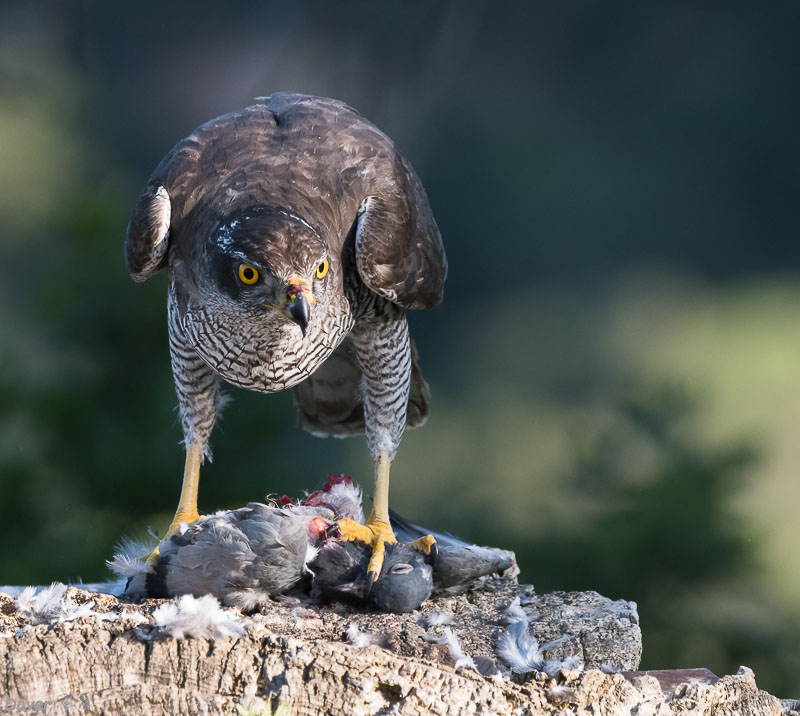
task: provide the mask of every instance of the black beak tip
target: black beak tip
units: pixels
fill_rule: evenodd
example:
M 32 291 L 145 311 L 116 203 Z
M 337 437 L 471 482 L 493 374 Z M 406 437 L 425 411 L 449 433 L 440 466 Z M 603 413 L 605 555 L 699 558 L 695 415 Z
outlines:
M 300 327 L 303 337 L 305 337 L 310 319 L 310 305 L 307 298 L 302 294 L 297 297 L 289 308 L 289 313 L 293 321 Z

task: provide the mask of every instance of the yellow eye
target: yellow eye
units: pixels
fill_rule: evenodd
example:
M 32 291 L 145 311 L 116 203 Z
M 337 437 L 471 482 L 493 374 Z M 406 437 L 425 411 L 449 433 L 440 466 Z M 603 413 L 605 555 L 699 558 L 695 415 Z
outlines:
M 323 279 L 329 270 L 329 263 L 328 259 L 324 259 L 322 263 L 318 267 L 316 271 L 316 277 L 319 279 Z
M 245 285 L 253 285 L 259 280 L 259 273 L 257 269 L 247 264 L 240 264 L 238 268 L 238 277 Z

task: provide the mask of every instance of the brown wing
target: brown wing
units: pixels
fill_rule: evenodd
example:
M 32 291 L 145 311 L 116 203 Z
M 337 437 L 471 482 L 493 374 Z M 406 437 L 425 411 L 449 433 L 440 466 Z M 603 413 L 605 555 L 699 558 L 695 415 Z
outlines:
M 129 273 L 135 281 L 143 281 L 167 265 L 167 252 L 175 224 L 182 221 L 186 200 L 186 184 L 195 179 L 198 173 L 198 160 L 203 144 L 193 135 L 175 145 L 159 164 L 139 199 L 126 231 L 125 248 L 126 261 Z
M 441 300 L 447 267 L 440 236 L 423 188 L 413 169 L 388 137 L 346 105 L 334 100 L 278 92 L 258 104 L 209 121 L 176 145 L 160 163 L 138 203 L 126 235 L 126 256 L 133 279 L 143 280 L 165 266 L 168 248 L 189 253 L 198 239 L 209 232 L 209 224 L 237 209 L 268 204 L 286 208 L 310 222 L 326 240 L 334 254 L 339 251 L 355 220 L 357 268 L 364 282 L 375 292 L 404 307 L 416 309 L 435 307 Z
M 365 284 L 373 291 L 407 309 L 426 309 L 438 305 L 442 299 L 447 270 L 447 263 L 439 231 L 422 185 L 410 165 L 398 151 L 394 163 L 394 178 L 389 180 L 387 190 L 369 196 L 362 202 L 357 220 L 356 239 L 356 255 L 358 271 Z
M 142 281 L 165 266 L 167 259 L 171 210 L 169 194 L 165 188 L 157 182 L 149 184 L 141 196 L 127 228 L 125 246 L 126 261 L 129 272 L 135 281 Z
M 362 376 L 353 347 L 346 339 L 327 360 L 308 378 L 293 388 L 293 395 L 302 428 L 315 435 L 343 437 L 364 432 L 364 416 L 361 392 Z M 411 428 L 423 425 L 428 416 L 429 388 L 419 368 L 417 349 L 412 339 L 411 343 L 412 361 L 412 371 L 406 425 Z

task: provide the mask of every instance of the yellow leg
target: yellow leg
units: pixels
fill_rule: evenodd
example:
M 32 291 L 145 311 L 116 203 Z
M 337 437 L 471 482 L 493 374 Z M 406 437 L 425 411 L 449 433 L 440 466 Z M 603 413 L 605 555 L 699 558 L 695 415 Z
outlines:
M 190 524 L 200 519 L 197 507 L 197 502 L 200 466 L 202 461 L 202 449 L 198 446 L 193 444 L 187 446 L 184 473 L 178 507 L 164 538 L 165 539 L 180 533 L 182 523 Z M 148 564 L 154 564 L 158 562 L 160 555 L 159 549 L 157 545 L 153 551 L 144 557 Z
M 364 526 L 350 519 L 340 519 L 338 523 L 343 540 L 356 540 L 364 542 L 373 548 L 367 571 L 367 579 L 374 584 L 381 572 L 385 555 L 385 545 L 398 542 L 390 525 L 388 502 L 389 476 L 391 459 L 388 452 L 379 452 L 375 459 L 375 486 L 372 510 Z M 435 541 L 432 535 L 427 535 L 408 544 L 429 555 L 436 552 Z
M 379 452 L 375 461 L 375 488 L 373 498 L 373 508 L 364 526 L 348 519 L 340 520 L 338 524 L 343 538 L 347 540 L 360 540 L 372 546 L 372 553 L 367 572 L 368 579 L 374 583 L 380 573 L 385 555 L 385 544 L 397 541 L 390 524 L 388 509 L 388 498 L 389 476 L 391 459 L 388 452 Z
M 385 544 L 397 541 L 390 524 L 388 507 L 389 480 L 391 460 L 389 452 L 379 452 L 376 457 L 375 464 L 375 484 L 372 510 L 365 524 L 374 534 L 372 545 L 373 549 L 366 576 L 374 583 L 381 571 L 385 555 Z
M 391 460 L 388 452 L 379 452 L 376 457 L 375 464 L 375 487 L 373 499 L 373 507 L 370 515 L 366 523 L 368 525 L 382 522 L 388 525 L 389 521 L 388 504 L 389 480 L 390 468 Z
M 192 444 L 187 446 L 184 472 L 181 492 L 178 507 L 165 537 L 166 538 L 179 533 L 181 523 L 191 524 L 199 519 L 199 514 L 197 508 L 197 502 L 200 466 L 202 462 L 202 451 L 198 445 Z

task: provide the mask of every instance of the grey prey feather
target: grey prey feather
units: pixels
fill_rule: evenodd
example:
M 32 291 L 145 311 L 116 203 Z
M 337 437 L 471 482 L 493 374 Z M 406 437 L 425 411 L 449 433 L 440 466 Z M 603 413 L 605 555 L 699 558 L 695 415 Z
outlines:
M 212 594 L 224 604 L 250 610 L 268 602 L 271 596 L 283 593 L 295 586 L 302 577 L 308 546 L 304 519 L 288 511 L 258 503 L 249 503 L 246 507 L 212 516 L 189 527 L 184 534 L 173 536 L 161 545 L 161 558 L 153 574 L 148 575 L 146 586 L 149 595 L 163 597 L 190 594 L 197 596 Z
M 438 554 L 433 573 L 434 584 L 437 591 L 446 591 L 466 589 L 473 580 L 492 574 L 499 574 L 516 568 L 516 561 L 514 553 L 508 550 L 471 544 L 451 534 L 433 531 L 412 523 L 394 511 L 390 510 L 391 524 L 397 538 L 402 541 L 409 542 L 429 534 L 433 535 L 436 540 Z

